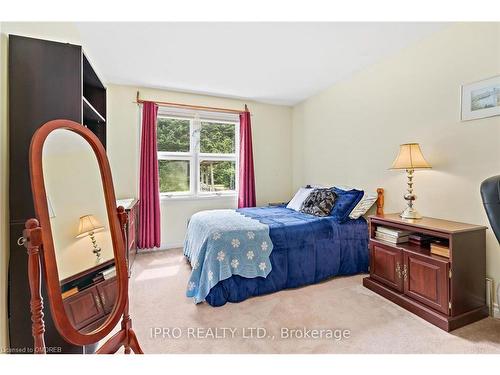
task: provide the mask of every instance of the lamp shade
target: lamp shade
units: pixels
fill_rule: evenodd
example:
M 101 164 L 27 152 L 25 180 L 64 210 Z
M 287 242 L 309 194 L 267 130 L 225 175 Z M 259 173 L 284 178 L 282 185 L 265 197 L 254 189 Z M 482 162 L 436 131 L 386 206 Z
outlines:
M 85 236 L 89 234 L 91 232 L 96 232 L 101 230 L 104 228 L 97 220 L 93 215 L 86 215 L 81 217 L 80 216 L 79 223 L 78 233 L 76 237 L 76 238 L 80 238 Z
M 429 164 L 425 159 L 421 151 L 420 147 L 418 143 L 409 143 L 400 145 L 399 153 L 397 157 L 394 161 L 392 165 L 391 169 L 407 169 L 428 168 L 432 168 Z

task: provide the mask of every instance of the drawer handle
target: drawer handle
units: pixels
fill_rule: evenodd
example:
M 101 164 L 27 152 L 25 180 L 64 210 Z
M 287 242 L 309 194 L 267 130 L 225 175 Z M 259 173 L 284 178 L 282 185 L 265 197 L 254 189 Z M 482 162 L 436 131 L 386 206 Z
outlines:
M 407 266 L 408 265 L 404 264 L 402 274 L 403 272 L 403 277 L 405 282 L 406 281 L 408 276 L 408 271 Z
M 102 309 L 101 302 L 99 298 L 99 296 L 95 295 L 94 299 L 95 299 L 96 304 L 98 308 L 98 309 Z
M 401 267 L 399 261 L 398 263 L 397 261 L 395 270 L 398 278 L 401 279 L 402 277 L 401 271 Z
M 106 301 L 104 293 L 100 293 L 100 295 L 103 305 L 106 305 Z

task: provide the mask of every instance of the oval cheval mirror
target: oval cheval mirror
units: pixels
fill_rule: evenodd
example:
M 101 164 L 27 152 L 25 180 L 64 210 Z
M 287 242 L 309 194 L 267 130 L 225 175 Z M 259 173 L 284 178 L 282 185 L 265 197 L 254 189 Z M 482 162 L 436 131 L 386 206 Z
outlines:
M 28 251 L 28 268 L 31 296 L 31 307 L 35 353 L 46 353 L 44 338 L 43 303 L 40 291 L 41 273 L 43 269 L 50 308 L 55 326 L 63 338 L 74 345 L 89 347 L 95 346 L 109 335 L 121 320 L 120 328 L 95 353 L 116 353 L 122 346 L 127 354 L 131 352 L 143 354 L 133 329 L 128 310 L 128 275 L 125 251 L 125 227 L 127 215 L 122 207 L 117 207 L 112 178 L 108 160 L 102 144 L 92 132 L 80 124 L 66 120 L 53 120 L 40 127 L 32 138 L 30 150 L 30 168 L 33 197 L 37 219 L 28 220 L 23 234 L 25 247 Z

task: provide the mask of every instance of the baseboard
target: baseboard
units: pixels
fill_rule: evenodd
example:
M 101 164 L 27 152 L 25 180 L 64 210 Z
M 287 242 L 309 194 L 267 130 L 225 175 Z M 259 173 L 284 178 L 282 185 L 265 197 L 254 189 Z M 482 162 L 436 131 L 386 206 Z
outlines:
M 143 249 L 138 249 L 138 253 L 148 253 L 162 251 L 178 248 L 182 248 L 184 244 L 182 243 L 166 243 L 159 248 Z
M 500 319 L 500 309 L 499 304 L 495 303 L 493 306 L 493 317 L 499 319 Z
M 170 249 L 179 248 L 183 248 L 184 244 L 185 243 L 182 242 L 178 243 L 166 243 L 163 247 L 162 245 L 162 249 Z

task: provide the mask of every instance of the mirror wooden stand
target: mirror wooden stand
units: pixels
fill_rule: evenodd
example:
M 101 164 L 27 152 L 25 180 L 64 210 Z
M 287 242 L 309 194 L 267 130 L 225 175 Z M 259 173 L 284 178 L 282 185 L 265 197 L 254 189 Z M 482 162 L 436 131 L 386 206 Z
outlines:
M 45 124 L 37 130 L 32 139 L 30 149 L 30 171 L 33 196 L 37 218 L 27 219 L 23 233 L 23 241 L 28 253 L 28 275 L 31 295 L 30 306 L 32 321 L 32 333 L 34 340 L 34 354 L 46 354 L 44 338 L 43 301 L 41 294 L 42 270 L 48 295 L 49 303 L 55 326 L 64 339 L 75 345 L 86 346 L 98 343 L 106 338 L 119 323 L 120 330 L 108 339 L 95 353 L 100 354 L 116 353 L 122 346 L 125 353 L 143 354 L 135 333 L 132 328 L 132 323 L 129 314 L 128 287 L 128 272 L 125 247 L 125 228 L 127 221 L 127 215 L 123 207 L 117 207 L 110 167 L 104 148 L 99 140 L 90 130 L 78 123 L 67 120 L 54 120 Z M 98 166 L 102 187 L 103 196 L 101 200 L 107 214 L 109 233 L 116 272 L 113 282 L 117 286 L 115 306 L 109 308 L 109 314 L 89 331 L 77 329 L 68 317 L 68 311 L 63 302 L 57 259 L 66 248 L 59 246 L 56 250 L 53 230 L 59 230 L 56 225 L 52 228 L 51 218 L 55 218 L 46 190 L 46 181 L 44 177 L 43 150 L 44 143 L 50 134 L 62 130 L 66 130 L 82 138 L 90 146 Z M 66 190 L 62 195 L 75 193 Z M 58 207 L 62 210 L 71 208 L 65 207 Z

